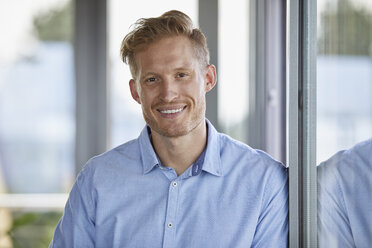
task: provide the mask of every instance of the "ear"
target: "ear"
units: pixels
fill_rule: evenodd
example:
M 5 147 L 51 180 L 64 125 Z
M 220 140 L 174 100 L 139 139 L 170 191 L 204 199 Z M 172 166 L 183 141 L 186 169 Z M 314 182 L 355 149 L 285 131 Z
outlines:
M 132 97 L 137 103 L 141 104 L 140 98 L 139 95 L 137 88 L 136 83 L 134 79 L 131 79 L 129 82 L 130 89 Z
M 212 64 L 211 64 L 207 66 L 205 77 L 206 81 L 206 89 L 205 87 L 206 92 L 208 92 L 216 85 L 217 79 L 216 69 L 214 65 Z

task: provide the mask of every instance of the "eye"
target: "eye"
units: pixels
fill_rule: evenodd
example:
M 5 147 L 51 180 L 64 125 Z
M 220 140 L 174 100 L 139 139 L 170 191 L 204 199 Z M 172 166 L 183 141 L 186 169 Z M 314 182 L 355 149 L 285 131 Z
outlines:
M 156 78 L 154 77 L 148 77 L 150 78 L 146 78 L 145 81 L 145 82 L 149 83 L 157 81 L 156 80 Z
M 187 76 L 187 74 L 182 72 L 180 73 L 178 73 L 177 76 L 178 78 L 182 78 Z

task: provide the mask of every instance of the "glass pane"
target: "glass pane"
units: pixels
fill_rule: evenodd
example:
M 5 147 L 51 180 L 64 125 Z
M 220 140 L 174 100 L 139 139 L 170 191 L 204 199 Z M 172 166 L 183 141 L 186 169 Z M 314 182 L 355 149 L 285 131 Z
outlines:
M 236 1 L 219 0 L 219 41 L 218 80 L 217 84 L 218 88 L 218 99 L 219 103 L 218 108 L 219 126 L 223 132 L 243 142 L 247 142 L 247 129 L 248 107 L 248 89 L 249 53 L 248 49 L 249 45 L 249 14 L 249 1 L 240 0 Z M 239 22 L 239 38 L 237 39 L 234 27 Z
M 44 1 L 10 0 L 0 2 L 0 28 L 2 35 L 0 42 L 0 185 L 1 193 L 51 193 L 68 192 L 74 179 L 74 159 L 75 107 L 73 51 L 72 41 L 73 37 L 73 2 L 64 0 Z
M 33 212 L 13 211 L 11 212 L 7 212 L 8 216 L 5 216 L 5 212 L 3 212 L 3 216 L 6 223 L 4 226 L 8 229 L 4 229 L 8 232 L 8 237 L 2 240 L 4 243 L 0 243 L 0 247 L 5 247 L 3 248 L 12 247 L 26 247 L 41 248 L 48 247 L 51 240 L 52 240 L 55 227 L 62 215 L 62 212 L 53 212 L 55 211 L 45 212 L 43 211 Z
M 109 27 L 109 53 L 110 69 L 109 73 L 110 77 L 110 106 L 111 132 L 110 147 L 114 147 L 129 140 L 137 137 L 145 124 L 142 116 L 141 107 L 131 98 L 129 87 L 129 80 L 132 78 L 129 71 L 129 67 L 122 62 L 120 56 L 120 48 L 122 40 L 129 31 L 131 26 L 137 19 L 142 18 L 158 16 L 169 10 L 176 9 L 182 11 L 191 17 L 194 23 L 198 23 L 197 19 L 198 11 L 198 1 L 166 0 L 154 1 L 146 0 L 132 1 L 110 0 L 108 9 Z
M 320 247 L 369 247 L 372 241 L 372 112 L 372 2 L 365 0 L 318 0 L 318 46 L 317 69 L 317 137 L 318 187 L 318 237 Z

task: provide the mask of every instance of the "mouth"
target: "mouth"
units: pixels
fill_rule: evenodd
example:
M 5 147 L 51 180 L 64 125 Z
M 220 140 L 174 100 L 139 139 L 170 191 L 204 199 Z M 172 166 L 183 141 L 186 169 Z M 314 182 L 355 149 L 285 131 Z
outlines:
M 157 110 L 163 118 L 174 118 L 178 116 L 185 110 L 187 106 L 186 105 L 184 106 L 163 107 L 157 109 Z

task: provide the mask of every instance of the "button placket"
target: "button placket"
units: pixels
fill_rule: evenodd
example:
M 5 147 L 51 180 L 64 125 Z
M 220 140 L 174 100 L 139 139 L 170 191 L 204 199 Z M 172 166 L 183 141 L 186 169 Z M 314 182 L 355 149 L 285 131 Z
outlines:
M 165 222 L 166 227 L 165 228 L 163 242 L 163 247 L 175 247 L 175 242 L 176 220 L 176 213 L 178 206 L 179 183 L 179 182 L 175 180 L 174 180 L 170 182 L 168 195 L 167 212 Z

